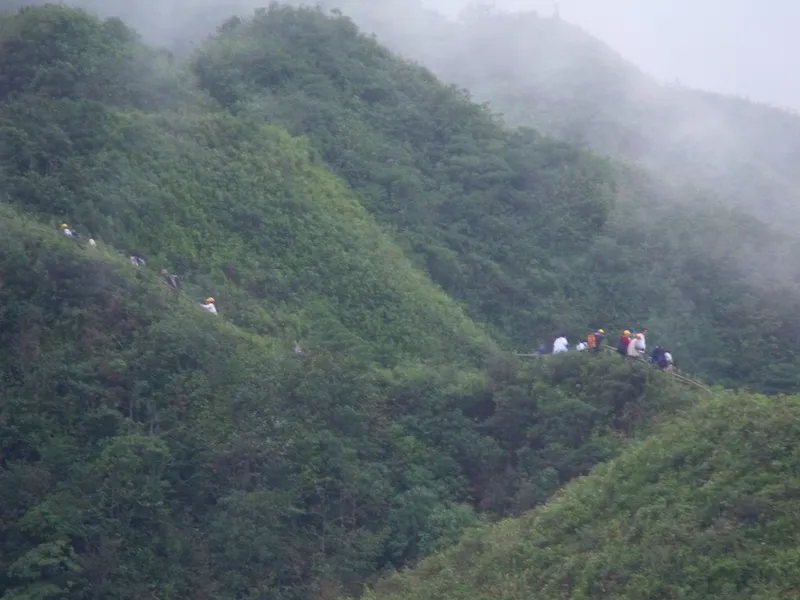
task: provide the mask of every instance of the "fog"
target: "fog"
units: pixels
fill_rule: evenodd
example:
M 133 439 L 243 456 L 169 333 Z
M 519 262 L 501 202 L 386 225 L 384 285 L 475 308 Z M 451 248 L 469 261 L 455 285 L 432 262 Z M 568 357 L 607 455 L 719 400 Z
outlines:
M 776 0 L 783 12 L 761 10 L 755 0 L 704 0 L 696 4 L 681 0 L 558 0 L 559 21 L 554 20 L 554 0 L 482 0 L 495 14 L 478 11 L 471 0 L 288 0 L 288 4 L 315 4 L 340 9 L 391 48 L 426 65 L 445 81 L 467 88 L 479 102 L 487 101 L 513 125 L 530 125 L 550 135 L 642 163 L 662 175 L 712 189 L 730 205 L 794 232 L 800 225 L 800 179 L 795 170 L 800 157 L 800 120 L 780 111 L 767 111 L 737 101 L 690 92 L 687 87 L 731 94 L 789 108 L 800 107 L 800 82 L 791 77 L 800 59 L 789 29 L 800 14 L 800 3 Z M 104 16 L 119 16 L 147 39 L 186 55 L 227 18 L 269 4 L 266 0 L 77 0 L 76 4 Z M 0 0 L 0 9 L 31 3 L 25 0 Z M 497 11 L 525 11 L 519 17 L 497 17 Z
M 690 87 L 736 95 L 789 108 L 800 109 L 800 81 L 794 75 L 800 67 L 800 46 L 796 34 L 796 23 L 800 22 L 800 3 L 789 0 L 774 0 L 768 3 L 756 0 L 559 0 L 558 7 L 561 18 L 580 26 L 609 44 L 627 58 L 661 80 L 672 81 L 677 80 Z M 554 0 L 495 0 L 491 3 L 498 9 L 511 11 L 534 10 L 544 15 L 553 14 Z M 454 16 L 468 3 L 464 0 L 424 0 L 425 4 Z
M 800 43 L 796 42 L 795 23 L 800 22 L 800 3 L 787 0 L 775 0 L 769 3 L 771 11 L 759 0 L 601 0 L 506 0 L 486 0 L 479 2 L 506 11 L 535 11 L 542 15 L 552 15 L 557 4 L 560 17 L 583 28 L 607 43 L 626 58 L 660 80 L 669 82 L 678 81 L 689 87 L 735 95 L 788 108 L 800 109 L 800 79 L 793 76 L 800 66 Z M 211 28 L 214 20 L 227 13 L 242 12 L 267 4 L 269 0 L 175 0 L 127 2 L 116 0 L 78 0 L 71 2 L 105 15 L 118 13 L 153 41 L 170 44 L 176 34 L 185 41 L 187 30 L 194 39 L 201 33 L 198 24 Z M 293 4 L 321 4 L 329 7 L 338 5 L 357 16 L 366 9 L 374 16 L 384 8 L 387 15 L 391 13 L 397 35 L 419 13 L 414 9 L 415 0 L 399 3 L 394 0 L 288 0 Z M 454 17 L 469 4 L 475 4 L 470 0 L 416 0 L 439 12 Z M 0 8 L 29 3 L 24 0 L 0 0 Z

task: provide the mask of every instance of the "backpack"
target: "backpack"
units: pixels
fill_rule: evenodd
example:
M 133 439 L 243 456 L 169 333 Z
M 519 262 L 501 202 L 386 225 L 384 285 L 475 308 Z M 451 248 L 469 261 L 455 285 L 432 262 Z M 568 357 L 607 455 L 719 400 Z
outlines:
M 620 338 L 617 349 L 618 353 L 624 356 L 627 356 L 628 345 L 631 341 L 630 338 L 622 337 Z
M 587 341 L 588 347 L 593 350 L 596 346 L 596 337 L 594 333 L 590 333 L 587 337 Z

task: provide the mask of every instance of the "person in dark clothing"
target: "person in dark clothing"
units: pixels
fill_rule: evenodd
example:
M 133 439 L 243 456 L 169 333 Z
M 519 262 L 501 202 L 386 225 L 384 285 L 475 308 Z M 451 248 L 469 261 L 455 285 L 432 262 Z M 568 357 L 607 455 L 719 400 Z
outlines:
M 603 329 L 599 329 L 594 333 L 595 339 L 595 344 L 593 348 L 594 352 L 601 352 L 601 347 L 606 338 L 605 333 Z
M 672 357 L 669 351 L 659 346 L 653 352 L 651 356 L 653 363 L 659 367 L 662 371 L 672 370 Z
M 173 289 L 176 291 L 180 291 L 180 282 L 179 278 L 175 275 L 169 273 L 166 269 L 162 269 L 161 274 L 165 279 L 166 283 Z
M 661 346 L 656 346 L 652 352 L 650 356 L 650 362 L 657 366 L 661 367 L 661 360 L 664 354 L 664 350 Z

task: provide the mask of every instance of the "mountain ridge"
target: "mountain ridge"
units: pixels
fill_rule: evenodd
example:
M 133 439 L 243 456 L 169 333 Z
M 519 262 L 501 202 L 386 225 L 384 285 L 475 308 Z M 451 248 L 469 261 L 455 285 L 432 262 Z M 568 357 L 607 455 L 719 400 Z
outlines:
M 466 529 L 543 506 L 560 488 L 659 432 L 665 422 L 690 418 L 701 397 L 647 364 L 579 353 L 522 361 L 511 352 L 566 330 L 573 341 L 595 327 L 650 326 L 649 344 L 668 343 L 680 365 L 724 384 L 781 392 L 797 387 L 796 295 L 771 272 L 756 286 L 729 257 L 743 257 L 768 230 L 757 221 L 698 199 L 679 211 L 649 174 L 526 129 L 508 130 L 465 93 L 393 54 L 341 16 L 275 6 L 244 20 L 232 18 L 186 62 L 146 46 L 118 19 L 103 20 L 59 4 L 0 16 L 0 71 L 6 82 L 0 102 L 0 340 L 0 532 L 0 595 L 4 600 L 178 598 L 317 600 L 355 594 L 387 571 L 406 568 L 455 544 Z M 160 274 L 162 267 L 182 278 L 177 295 Z M 210 294 L 217 299 L 218 315 L 205 312 L 200 302 Z M 63 222 L 82 236 L 74 239 L 58 231 Z M 143 266 L 129 263 L 130 254 L 145 257 Z M 751 263 L 769 264 L 765 249 Z M 695 427 L 719 427 L 720 418 Z

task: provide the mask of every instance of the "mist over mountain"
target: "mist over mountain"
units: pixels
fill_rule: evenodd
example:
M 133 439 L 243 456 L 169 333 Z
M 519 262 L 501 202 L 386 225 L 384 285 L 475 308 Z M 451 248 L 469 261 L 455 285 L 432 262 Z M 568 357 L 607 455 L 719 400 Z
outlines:
M 700 3 L 689 0 L 654 0 L 647 2 L 632 0 L 558 0 L 495 0 L 484 3 L 498 10 L 513 12 L 535 11 L 543 16 L 551 16 L 557 9 L 562 19 L 579 26 L 610 45 L 649 74 L 666 83 L 679 81 L 684 85 L 706 91 L 735 95 L 776 106 L 793 109 L 800 109 L 800 88 L 795 80 L 785 74 L 800 67 L 793 24 L 800 16 L 800 8 L 793 2 L 779 0 L 768 5 L 754 0 L 731 3 L 724 0 L 707 0 Z M 426 0 L 426 5 L 455 18 L 466 7 L 475 3 L 464 0 Z
M 578 4 L 563 7 L 561 19 L 554 17 L 552 8 L 514 14 L 495 9 L 473 5 L 448 18 L 420 0 L 373 3 L 360 0 L 323 0 L 317 3 L 328 9 L 339 9 L 396 51 L 417 60 L 446 80 L 468 89 L 478 101 L 486 101 L 512 125 L 527 125 L 565 140 L 639 162 L 671 182 L 696 187 L 789 233 L 800 225 L 800 181 L 794 167 L 800 155 L 798 140 L 800 118 L 790 113 L 737 98 L 696 91 L 677 84 L 661 84 L 631 63 L 611 48 L 565 20 L 564 14 L 583 15 L 588 8 Z M 81 5 L 105 15 L 118 15 L 131 24 L 151 42 L 171 47 L 180 56 L 188 54 L 230 14 L 249 14 L 261 1 L 174 0 L 151 4 L 84 1 Z M 659 4 L 637 11 L 620 3 L 603 9 L 606 21 L 623 12 L 632 23 L 646 22 L 665 7 Z M 729 29 L 749 14 L 744 8 L 725 12 Z M 674 22 L 675 31 L 695 21 L 688 18 Z M 658 22 L 661 28 L 670 21 L 666 17 Z M 668 14 L 682 15 L 674 6 Z

